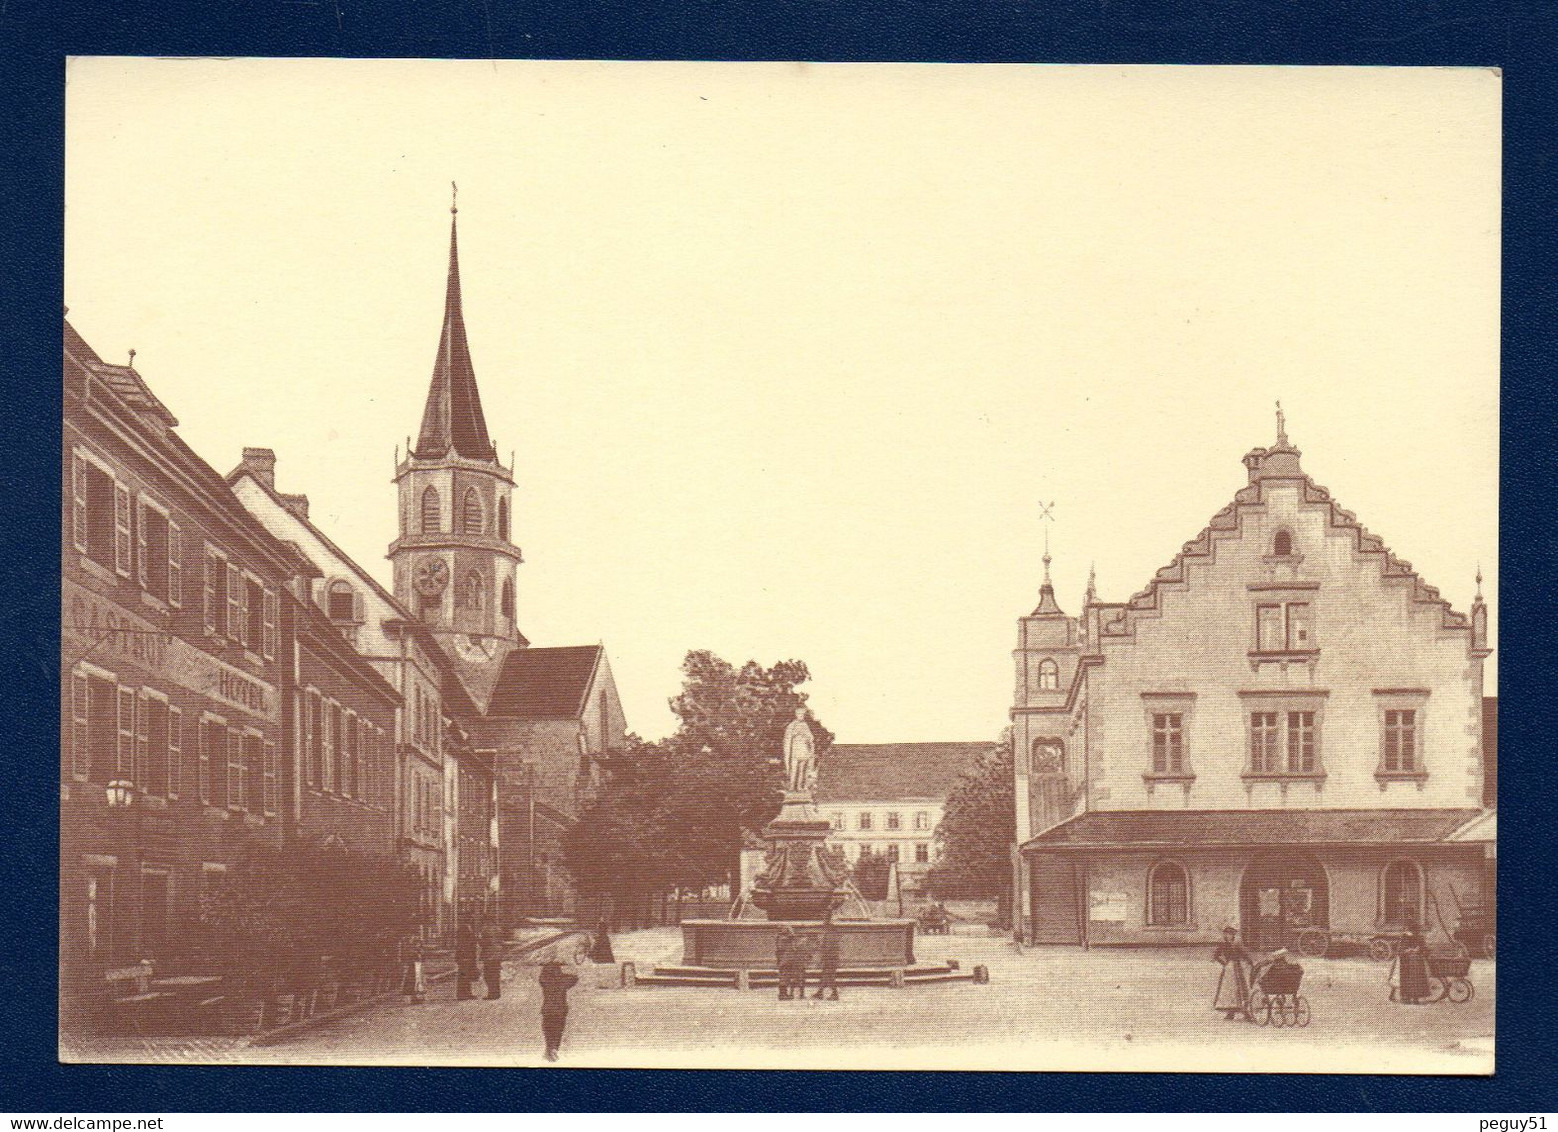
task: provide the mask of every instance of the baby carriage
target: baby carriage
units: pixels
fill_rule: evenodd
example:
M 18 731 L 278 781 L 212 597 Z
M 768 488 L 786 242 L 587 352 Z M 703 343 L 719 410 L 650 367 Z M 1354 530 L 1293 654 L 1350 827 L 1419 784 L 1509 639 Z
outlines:
M 1308 1000 L 1298 993 L 1304 968 L 1286 960 L 1285 954 L 1279 952 L 1256 966 L 1253 973 L 1249 1007 L 1250 1019 L 1262 1025 L 1307 1027 L 1312 1020 Z

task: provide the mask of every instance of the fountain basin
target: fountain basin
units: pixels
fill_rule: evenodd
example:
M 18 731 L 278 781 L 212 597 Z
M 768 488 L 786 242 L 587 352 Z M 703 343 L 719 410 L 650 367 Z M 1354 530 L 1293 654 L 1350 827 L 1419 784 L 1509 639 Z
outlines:
M 790 927 L 803 936 L 812 936 L 812 969 L 818 965 L 817 951 L 824 922 L 816 921 L 683 920 L 683 962 L 686 966 L 733 970 L 748 969 L 771 969 L 775 966 L 778 937 L 783 928 Z M 915 966 L 914 943 L 916 923 L 913 919 L 853 920 L 835 918 L 833 922 L 839 938 L 839 967 L 901 969 Z

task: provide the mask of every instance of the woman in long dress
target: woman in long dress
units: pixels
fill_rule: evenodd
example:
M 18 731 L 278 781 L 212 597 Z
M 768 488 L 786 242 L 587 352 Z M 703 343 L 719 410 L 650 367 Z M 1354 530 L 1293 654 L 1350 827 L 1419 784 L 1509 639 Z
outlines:
M 1236 1015 L 1250 1021 L 1249 1006 L 1252 963 L 1251 955 L 1237 942 L 1237 930 L 1229 925 L 1223 930 L 1224 941 L 1215 949 L 1212 960 L 1221 966 L 1218 982 L 1214 996 L 1213 1009 L 1223 1011 L 1225 1020 L 1233 1020 Z
M 1406 935 L 1397 948 L 1397 991 L 1399 999 L 1403 1004 L 1416 1005 L 1425 1003 L 1431 995 L 1426 941 L 1418 924 L 1414 921 L 1406 924 Z

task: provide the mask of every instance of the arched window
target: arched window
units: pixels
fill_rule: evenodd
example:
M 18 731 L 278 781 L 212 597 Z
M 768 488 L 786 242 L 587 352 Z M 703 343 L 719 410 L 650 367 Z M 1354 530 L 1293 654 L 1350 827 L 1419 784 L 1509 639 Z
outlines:
M 1030 773 L 1034 775 L 1061 775 L 1065 773 L 1065 755 L 1063 742 L 1053 739 L 1035 739 L 1031 746 Z
M 334 621 L 352 621 L 355 615 L 354 600 L 354 593 L 349 583 L 339 579 L 330 582 L 327 588 L 327 615 Z
M 424 491 L 422 497 L 422 533 L 441 533 L 441 511 L 438 493 L 436 488 L 430 485 Z
M 500 498 L 498 502 L 498 537 L 505 542 L 510 540 L 510 525 L 508 500 Z
M 1164 861 L 1154 866 L 1149 874 L 1148 924 L 1154 926 L 1187 926 L 1189 922 L 1190 897 L 1188 876 L 1184 868 L 1176 862 Z
M 1292 534 L 1284 528 L 1276 532 L 1273 541 L 1273 556 L 1287 557 L 1292 555 Z
M 1046 658 L 1040 662 L 1037 670 L 1038 686 L 1041 690 L 1051 690 L 1058 689 L 1059 681 L 1059 673 L 1058 666 L 1053 659 Z
M 479 571 L 472 570 L 466 577 L 464 591 L 464 603 L 469 609 L 478 610 L 483 608 L 484 581 Z
M 503 583 L 501 593 L 501 612 L 504 617 L 514 618 L 515 595 L 513 578 L 506 578 Z
M 481 535 L 484 530 L 484 513 L 479 496 L 475 488 L 471 486 L 465 493 L 463 501 L 462 528 L 464 534 Z
M 1381 914 L 1384 925 L 1402 927 L 1409 923 L 1422 924 L 1423 900 L 1423 882 L 1421 870 L 1415 862 L 1407 860 L 1391 861 L 1385 868 L 1381 878 Z

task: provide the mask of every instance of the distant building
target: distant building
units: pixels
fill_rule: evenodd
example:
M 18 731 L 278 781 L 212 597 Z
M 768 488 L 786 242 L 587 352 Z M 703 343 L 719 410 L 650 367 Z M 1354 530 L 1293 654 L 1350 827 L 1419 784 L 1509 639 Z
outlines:
M 818 810 L 834 825 L 828 842 L 841 850 L 852 863 L 868 850 L 898 864 L 900 882 L 907 894 L 922 891 L 927 872 L 938 857 L 934 838 L 946 801 L 956 779 L 993 746 L 989 742 L 834 744 L 819 761 L 815 799 Z
M 1025 938 L 1039 943 L 1207 944 L 1231 923 L 1254 948 L 1313 946 L 1328 933 L 1393 932 L 1412 920 L 1430 926 L 1485 898 L 1485 772 L 1483 676 L 1488 614 L 1479 589 L 1469 613 L 1459 612 L 1303 472 L 1279 417 L 1277 442 L 1244 457 L 1249 481 L 1143 590 L 1124 602 L 1099 601 L 1090 581 L 1079 618 L 1061 611 L 1046 573 L 1037 608 L 1019 621 L 1013 720 L 1019 860 L 1015 883 Z

